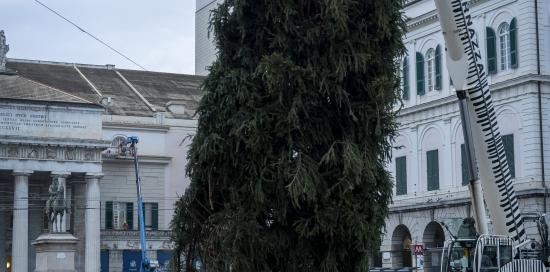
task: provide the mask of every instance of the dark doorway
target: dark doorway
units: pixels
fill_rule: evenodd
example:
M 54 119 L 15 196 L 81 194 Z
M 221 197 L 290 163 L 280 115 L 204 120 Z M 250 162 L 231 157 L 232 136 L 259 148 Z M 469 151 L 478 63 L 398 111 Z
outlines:
M 412 241 L 410 232 L 408 228 L 404 225 L 398 225 L 394 231 L 392 237 L 392 263 L 394 268 L 405 267 L 412 267 L 412 256 L 411 247 Z

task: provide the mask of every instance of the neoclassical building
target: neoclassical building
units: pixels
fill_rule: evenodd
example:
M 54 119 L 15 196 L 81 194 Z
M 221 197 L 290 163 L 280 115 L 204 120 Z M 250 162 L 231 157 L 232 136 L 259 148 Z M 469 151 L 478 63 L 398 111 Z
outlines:
M 48 189 L 53 179 L 62 180 L 66 185 L 67 219 L 63 229 L 78 239 L 75 260 L 77 271 L 133 271 L 140 262 L 136 190 L 133 161 L 121 143 L 129 136 L 138 136 L 140 140 L 138 145 L 145 216 L 145 226 L 148 245 L 148 255 L 165 266 L 171 258 L 170 225 L 175 202 L 184 192 L 189 182 L 185 175 L 186 153 L 196 129 L 195 111 L 201 96 L 199 85 L 203 78 L 196 76 L 118 69 L 111 65 L 104 66 L 27 60 L 8 59 L 6 66 L 0 68 L 0 271 L 30 272 L 36 269 L 34 240 L 41 234 L 48 231 L 44 210 L 48 196 Z
M 372 266 L 385 267 L 421 267 L 425 271 L 438 271 L 441 248 L 448 236 L 439 222 L 444 219 L 468 217 L 472 215 L 463 156 L 463 138 L 456 95 L 446 67 L 445 46 L 433 0 L 408 0 L 403 12 L 407 18 L 408 31 L 404 39 L 408 53 L 402 61 L 403 93 L 403 107 L 399 115 L 399 135 L 396 139 L 392 162 L 387 167 L 392 173 L 395 181 L 393 202 L 379 254 L 373 258 Z M 516 190 L 520 199 L 522 211 L 544 213 L 548 211 L 547 201 L 550 170 L 550 1 L 538 0 L 470 0 L 474 27 L 478 34 L 480 46 L 490 74 L 489 79 L 508 160 L 513 172 Z M 206 68 L 215 58 L 215 50 L 207 33 L 208 14 L 220 1 L 197 0 L 196 23 L 196 73 L 207 74 Z M 413 253 L 414 245 L 422 246 L 424 252 L 417 260 Z M 527 227 L 531 235 L 537 230 Z
M 392 163 L 388 167 L 395 177 L 394 200 L 389 217 L 386 222 L 386 229 L 377 266 L 388 267 L 422 267 L 424 271 L 439 271 L 441 248 L 448 235 L 439 222 L 445 219 L 472 216 L 464 151 L 464 144 L 458 106 L 454 88 L 447 71 L 444 51 L 445 45 L 434 3 L 430 0 L 408 1 L 404 11 L 407 18 L 408 31 L 404 39 L 408 53 L 402 61 L 403 93 L 404 106 L 399 115 L 399 136 L 396 140 Z M 501 1 L 497 0 L 470 0 L 474 26 L 489 75 L 489 80 L 503 142 L 523 213 L 547 213 L 549 207 L 547 203 L 550 159 L 550 122 L 550 53 L 550 2 L 544 1 L 522 0 Z M 416 258 L 413 251 L 415 245 L 420 245 L 424 248 L 422 257 Z M 528 233 L 534 238 L 537 230 L 527 225 Z

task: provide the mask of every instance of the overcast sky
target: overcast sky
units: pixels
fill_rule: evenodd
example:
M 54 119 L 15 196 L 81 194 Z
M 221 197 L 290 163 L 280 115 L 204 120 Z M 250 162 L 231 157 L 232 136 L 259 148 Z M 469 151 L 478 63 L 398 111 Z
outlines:
M 154 71 L 194 74 L 194 28 L 195 0 L 39 0 L 109 44 L 149 70 Z M 4 30 L 10 49 L 7 57 L 14 58 L 95 64 L 114 64 L 119 68 L 140 69 L 134 65 L 41 6 L 33 0 L 0 0 L 0 30 Z

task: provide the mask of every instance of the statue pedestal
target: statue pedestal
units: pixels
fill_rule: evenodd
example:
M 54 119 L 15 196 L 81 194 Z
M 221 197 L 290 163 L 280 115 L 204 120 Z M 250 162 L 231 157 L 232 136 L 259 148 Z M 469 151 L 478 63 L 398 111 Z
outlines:
M 36 240 L 32 242 L 36 250 L 36 268 L 35 272 L 75 272 L 75 255 L 78 239 L 69 233 L 47 233 L 39 236 Z

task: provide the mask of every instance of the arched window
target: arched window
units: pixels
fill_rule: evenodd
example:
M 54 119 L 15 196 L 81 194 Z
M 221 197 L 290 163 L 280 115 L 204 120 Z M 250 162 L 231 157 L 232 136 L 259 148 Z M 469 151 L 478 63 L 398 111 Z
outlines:
M 111 145 L 112 153 L 119 156 L 125 156 L 127 152 L 127 148 L 125 145 L 126 141 L 126 137 L 122 135 L 116 135 L 111 142 Z
M 511 50 L 510 33 L 510 25 L 505 22 L 500 25 L 498 29 L 499 48 L 498 52 L 500 61 L 500 70 L 502 71 L 507 70 L 511 68 L 511 61 L 510 54 Z
M 432 49 L 427 50 L 426 57 L 426 65 L 427 85 L 427 90 L 432 92 L 435 88 L 435 55 L 433 47 Z
M 124 144 L 126 140 L 126 137 L 121 135 L 119 135 L 114 137 L 111 143 L 111 147 L 115 148 L 119 148 L 122 144 Z

